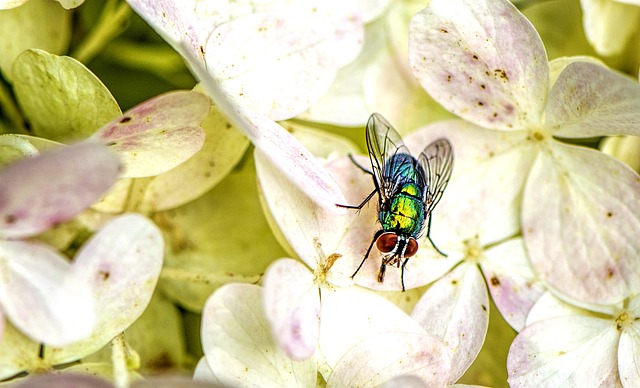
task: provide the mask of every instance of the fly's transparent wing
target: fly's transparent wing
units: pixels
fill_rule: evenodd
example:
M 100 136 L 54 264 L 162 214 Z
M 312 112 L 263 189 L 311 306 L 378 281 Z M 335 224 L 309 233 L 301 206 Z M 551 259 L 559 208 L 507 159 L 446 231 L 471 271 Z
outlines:
M 453 153 L 451 143 L 446 139 L 442 138 L 430 143 L 419 156 L 419 162 L 425 173 L 425 184 L 427 192 L 425 202 L 425 214 L 429 214 L 440 200 L 451 176 L 453 165 Z
M 395 178 L 394 174 L 397 169 L 389 165 L 390 161 L 395 154 L 402 153 L 409 154 L 409 151 L 402 141 L 401 137 L 386 119 L 381 115 L 377 113 L 373 113 L 368 120 L 366 130 L 366 139 L 374 177 L 377 187 L 381 194 L 381 201 L 383 202 L 391 197 L 395 190 Z

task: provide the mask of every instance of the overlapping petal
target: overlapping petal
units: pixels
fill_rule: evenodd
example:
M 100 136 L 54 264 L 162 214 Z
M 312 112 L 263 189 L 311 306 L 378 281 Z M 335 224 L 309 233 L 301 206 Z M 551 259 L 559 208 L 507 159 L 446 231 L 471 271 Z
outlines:
M 230 284 L 219 288 L 208 300 L 203 311 L 202 330 L 201 334 L 203 349 L 207 363 L 213 374 L 225 385 L 250 385 L 266 387 L 305 387 L 314 386 L 316 382 L 316 362 L 313 358 L 303 361 L 293 361 L 283 351 L 279 349 L 271 335 L 262 306 L 262 291 L 258 286 L 242 284 Z
M 288 355 L 295 360 L 305 359 L 313 355 L 318 342 L 320 321 L 320 290 L 314 282 L 314 275 L 300 262 L 290 259 L 280 259 L 271 264 L 265 273 L 263 294 L 265 314 L 271 326 L 273 335 L 281 349 Z
M 88 355 L 98 350 L 133 323 L 145 310 L 152 296 L 162 265 L 164 246 L 160 232 L 154 224 L 144 217 L 136 214 L 125 214 L 114 219 L 108 223 L 81 248 L 74 260 L 74 275 L 87 283 L 90 287 L 90 293 L 95 300 L 97 307 L 97 321 L 95 329 L 89 338 L 62 349 L 49 349 L 45 357 L 53 364 L 68 362 Z
M 30 242 L 0 240 L 0 276 L 3 280 L 0 284 L 0 307 L 15 326 L 35 341 L 52 346 L 64 346 L 89 336 L 94 328 L 96 320 L 94 309 L 94 302 L 89 285 L 77 276 L 67 260 L 51 248 L 42 244 Z
M 461 264 L 431 286 L 416 305 L 411 316 L 429 333 L 445 343 L 451 357 L 452 368 L 448 380 L 448 384 L 452 384 L 458 380 L 473 362 L 483 345 L 489 322 L 489 299 L 483 277 L 475 263 L 466 262 Z
M 640 247 L 637 237 L 640 233 L 640 182 L 637 175 L 626 166 L 614 159 L 593 150 L 554 142 L 547 152 L 540 153 L 529 176 L 523 201 L 523 235 L 532 264 L 541 279 L 562 293 L 585 303 L 611 304 L 619 302 L 640 291 L 640 268 L 637 264 Z
M 412 319 L 389 301 L 370 292 L 354 288 L 342 288 L 322 292 L 322 315 L 320 337 L 320 349 L 330 369 L 324 377 L 329 385 L 338 387 L 347 385 L 362 386 L 369 385 L 374 386 L 379 385 L 397 376 L 410 373 L 435 386 L 445 385 L 450 372 L 451 365 L 448 353 L 442 343 L 430 335 Z
M 481 265 L 483 273 L 494 303 L 504 318 L 518 332 L 524 328 L 528 314 L 535 303 L 546 290 L 544 286 L 535 275 L 527 256 L 522 238 L 514 238 L 484 251 L 485 258 Z
M 575 62 L 569 64 L 560 74 L 549 94 L 546 112 L 546 120 L 547 126 L 555 136 L 573 138 L 580 138 L 609 135 L 640 135 L 640 85 L 634 80 L 597 64 L 584 62 Z
M 96 201 L 116 180 L 120 173 L 121 165 L 116 155 L 102 144 L 95 142 L 86 142 L 67 147 L 62 147 L 43 153 L 37 157 L 22 159 L 0 170 L 0 237 L 9 238 L 22 238 L 42 232 L 73 217 Z
M 546 53 L 539 36 L 528 20 L 507 0 L 481 2 L 466 0 L 435 0 L 413 18 L 410 26 L 409 59 L 414 74 L 421 84 L 434 99 L 450 111 L 469 121 L 487 128 L 498 129 L 522 129 L 532 124 L 540 124 L 549 81 L 549 72 Z
M 105 143 L 120 156 L 125 166 L 122 177 L 143 177 L 157 175 L 173 168 L 194 155 L 204 145 L 205 135 L 200 126 L 210 108 L 210 103 L 207 97 L 197 92 L 178 91 L 158 96 L 135 107 L 108 123 L 94 134 L 92 138 L 97 139 Z

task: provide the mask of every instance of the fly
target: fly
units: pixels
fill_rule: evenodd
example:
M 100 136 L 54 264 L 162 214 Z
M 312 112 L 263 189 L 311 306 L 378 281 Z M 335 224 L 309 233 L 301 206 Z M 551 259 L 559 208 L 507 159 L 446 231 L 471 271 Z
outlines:
M 366 128 L 366 138 L 372 171 L 367 170 L 352 159 L 355 165 L 373 177 L 375 188 L 359 205 L 336 205 L 344 208 L 361 209 L 378 193 L 378 217 L 381 227 L 375 234 L 362 261 L 350 278 L 354 278 L 368 257 L 374 244 L 383 255 L 377 281 L 383 282 L 387 265 L 393 265 L 401 269 L 402 290 L 404 291 L 404 270 L 409 258 L 416 254 L 418 247 L 417 239 L 421 237 L 426 229 L 427 238 L 436 251 L 442 255 L 447 256 L 436 247 L 429 234 L 431 223 L 431 212 L 440 200 L 451 176 L 453 165 L 453 154 L 450 142 L 443 138 L 430 143 L 417 158 L 413 157 L 397 132 L 382 115 L 375 113 L 369 117 Z

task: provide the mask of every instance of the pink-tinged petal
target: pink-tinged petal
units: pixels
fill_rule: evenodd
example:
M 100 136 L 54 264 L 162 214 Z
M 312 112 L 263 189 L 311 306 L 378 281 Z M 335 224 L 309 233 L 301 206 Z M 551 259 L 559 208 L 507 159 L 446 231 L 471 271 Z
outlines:
M 246 284 L 229 284 L 217 289 L 206 303 L 203 311 L 201 336 L 203 349 L 208 365 L 217 378 L 226 386 L 303 387 L 315 386 L 317 377 L 316 362 L 313 358 L 303 361 L 293 361 L 277 346 L 268 327 L 269 325 L 262 308 L 263 295 L 260 287 Z
M 617 362 L 617 345 L 619 338 L 619 333 L 611 320 L 579 315 L 574 315 L 543 320 L 526 327 L 516 338 L 510 347 L 507 365 L 509 377 L 508 381 L 511 387 L 523 387 L 546 386 L 552 387 L 569 386 L 579 387 L 592 386 L 615 386 L 618 379 Z
M 471 122 L 491 129 L 522 129 L 540 122 L 547 93 L 549 76 L 547 58 L 541 39 L 529 21 L 507 0 L 479 2 L 472 0 L 434 0 L 412 19 L 410 26 L 409 51 L 409 60 L 415 76 L 432 97 L 450 111 Z
M 216 28 L 207 43 L 205 56 L 207 67 L 222 89 L 231 96 L 236 103 L 248 109 L 273 120 L 284 120 L 302 113 L 328 90 L 340 68 L 355 59 L 363 44 L 363 31 L 358 1 L 348 0 L 315 0 L 293 4 L 289 9 L 283 11 L 258 13 L 235 19 Z
M 530 311 L 526 321 L 526 326 L 529 326 L 539 321 L 560 317 L 578 315 L 585 315 L 585 310 L 565 302 L 559 299 L 549 292 L 546 292 L 539 298 Z
M 139 105 L 126 112 L 120 117 L 107 124 L 92 136 L 105 143 L 120 156 L 125 165 L 125 171 L 122 176 L 130 178 L 152 176 L 168 171 L 188 159 L 201 149 L 204 143 L 205 135 L 200 125 L 206 116 L 210 108 L 210 101 L 203 95 L 196 92 L 179 91 L 158 96 Z
M 239 128 L 247 135 L 256 148 L 263 152 L 270 162 L 287 175 L 294 184 L 300 188 L 314 201 L 327 209 L 336 210 L 335 203 L 344 203 L 344 197 L 338 186 L 317 159 L 290 134 L 275 122 L 264 117 L 254 114 L 234 103 L 226 93 L 219 88 L 217 84 L 207 73 L 203 66 L 196 61 L 187 51 L 183 44 L 180 49 L 181 54 L 187 59 L 195 75 L 199 78 L 208 94 L 214 101 L 216 106 Z
M 65 371 L 65 373 L 57 373 L 35 374 L 27 376 L 26 378 L 17 380 L 11 386 L 17 388 L 61 388 L 65 387 L 84 388 L 112 388 L 114 385 L 105 378 L 101 378 L 87 374 L 83 374 L 76 372 Z
M 447 350 L 442 343 L 425 332 L 422 327 L 396 306 L 382 297 L 371 292 L 354 288 L 322 289 L 322 313 L 320 337 L 320 349 L 330 370 L 330 376 L 324 376 L 330 386 L 374 386 L 379 385 L 397 376 L 410 373 L 419 377 L 433 386 L 444 386 L 450 373 L 451 364 Z
M 116 155 L 103 145 L 95 142 L 85 142 L 68 147 L 64 147 L 44 152 L 37 157 L 21 159 L 0 170 L 0 237 L 9 238 L 22 238 L 40 233 L 62 222 L 69 220 L 98 200 L 117 179 L 121 166 Z
M 550 141 L 548 149 L 540 154 L 528 178 L 523 201 L 523 236 L 533 268 L 542 280 L 558 291 L 583 303 L 614 304 L 640 292 L 640 268 L 637 264 L 637 258 L 640 251 L 640 242 L 637 238 L 640 233 L 640 182 L 638 175 L 620 162 L 595 150 Z
M 612 135 L 640 135 L 640 129 L 637 125 L 640 121 L 640 85 L 634 80 L 597 64 L 584 62 L 575 62 L 568 65 L 559 75 L 549 94 L 546 115 L 546 126 L 551 129 L 554 136 L 576 138 Z
M 493 300 L 503 317 L 517 332 L 525 327 L 527 316 L 532 307 L 545 291 L 543 284 L 536 278 L 530 264 L 521 238 L 515 238 L 493 247 L 484 252 L 485 258 L 480 264 Z
M 73 263 L 76 276 L 83 279 L 91 288 L 92 294 L 96 302 L 98 321 L 95 329 L 89 338 L 62 349 L 54 349 L 46 355 L 53 364 L 68 362 L 95 352 L 132 324 L 142 313 L 149 303 L 160 273 L 164 251 L 164 243 L 159 229 L 145 217 L 135 214 L 126 214 L 113 219 L 107 223 L 80 249 Z
M 0 284 L 0 305 L 7 316 L 16 327 L 35 341 L 52 346 L 63 346 L 88 337 L 94 328 L 95 322 L 94 302 L 90 288 L 73 270 L 67 260 L 54 250 L 43 244 L 18 241 L 0 241 L 0 272 L 2 280 Z
M 415 307 L 411 316 L 429 333 L 445 343 L 450 353 L 452 369 L 448 379 L 448 384 L 452 384 L 460 378 L 473 362 L 482 347 L 487 331 L 489 320 L 489 300 L 484 280 L 477 266 L 472 263 L 463 263 L 430 287 Z
M 191 53 L 204 63 L 204 48 L 207 39 L 216 26 L 229 19 L 229 1 L 175 0 L 127 0 L 128 4 L 144 19 L 169 43 L 174 47 L 179 46 L 181 42 L 187 42 Z
M 282 259 L 276 261 L 268 267 L 263 280 L 263 300 L 265 313 L 271 327 L 272 332 L 278 344 L 288 356 L 295 360 L 307 359 L 313 355 L 318 342 L 320 319 L 320 299 L 319 288 L 314 282 L 314 275 L 300 262 L 290 259 Z

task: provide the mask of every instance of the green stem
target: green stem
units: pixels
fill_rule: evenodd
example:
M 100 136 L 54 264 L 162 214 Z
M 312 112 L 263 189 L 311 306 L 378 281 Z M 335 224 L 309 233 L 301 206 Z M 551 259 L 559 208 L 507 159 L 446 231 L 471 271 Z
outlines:
M 82 42 L 76 47 L 71 56 L 83 63 L 87 63 L 106 47 L 104 46 L 123 31 L 130 16 L 132 11 L 130 7 L 124 2 L 117 0 L 108 0 L 100 16 L 96 26 Z
M 16 104 L 10 92 L 4 83 L 0 82 L 0 109 L 4 112 L 10 123 L 11 123 L 15 130 L 22 134 L 28 134 L 24 126 L 24 121 L 22 117 L 21 113 Z

